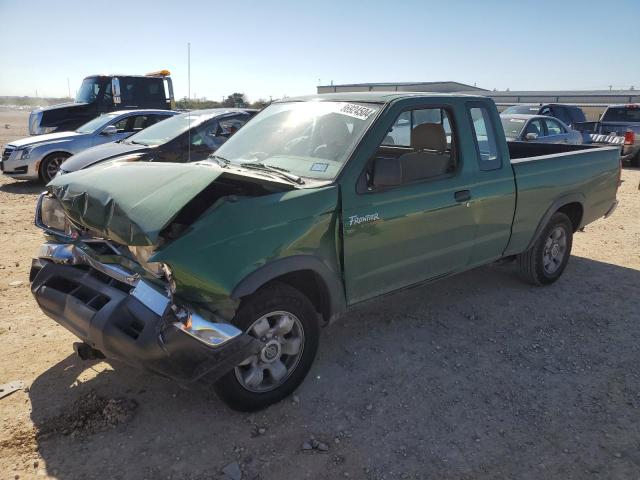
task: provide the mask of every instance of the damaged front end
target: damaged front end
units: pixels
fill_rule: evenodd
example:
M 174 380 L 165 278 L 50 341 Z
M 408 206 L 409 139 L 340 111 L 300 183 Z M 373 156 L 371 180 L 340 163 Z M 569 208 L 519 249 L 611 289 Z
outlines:
M 38 201 L 35 222 L 48 237 L 33 261 L 30 277 L 33 295 L 43 312 L 76 335 L 91 348 L 111 358 L 167 376 L 185 384 L 204 378 L 213 381 L 262 349 L 263 343 L 231 324 L 243 295 L 252 293 L 252 273 L 279 259 L 321 258 L 327 261 L 320 266 L 330 272 L 339 272 L 335 240 L 337 236 L 337 189 L 331 185 L 307 190 L 273 176 L 231 167 L 225 169 L 212 165 L 113 163 L 54 178 Z M 246 278 L 250 278 L 243 291 L 236 289 Z M 332 291 L 339 291 L 335 283 Z
M 39 198 L 36 211 L 36 225 L 43 229 L 48 237 L 33 261 L 30 276 L 32 292 L 44 313 L 69 330 L 89 346 L 110 358 L 164 375 L 182 383 L 192 383 L 204 377 L 212 381 L 225 374 L 244 359 L 260 350 L 261 344 L 212 312 L 199 309 L 181 301 L 176 295 L 171 271 L 168 265 L 146 262 L 152 249 L 145 247 L 131 247 L 93 236 L 85 227 L 71 222 L 55 195 L 44 193 Z

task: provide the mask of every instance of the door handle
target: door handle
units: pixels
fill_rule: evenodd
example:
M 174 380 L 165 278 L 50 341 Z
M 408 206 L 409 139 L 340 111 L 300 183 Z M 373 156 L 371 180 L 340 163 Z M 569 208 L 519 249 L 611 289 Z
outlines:
M 462 190 L 454 193 L 454 197 L 456 201 L 461 203 L 466 202 L 468 202 L 471 198 L 471 192 L 468 190 Z

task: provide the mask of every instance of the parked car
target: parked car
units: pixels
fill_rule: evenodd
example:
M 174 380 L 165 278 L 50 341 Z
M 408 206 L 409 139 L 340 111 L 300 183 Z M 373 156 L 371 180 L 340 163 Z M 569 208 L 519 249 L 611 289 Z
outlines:
M 578 145 L 583 143 L 583 137 L 581 133 L 572 129 L 558 119 L 546 116 L 538 115 L 510 114 L 501 113 L 500 117 L 507 141 L 531 141 L 545 143 L 561 143 Z
M 29 134 L 36 135 L 65 131 L 73 131 L 90 120 L 104 113 L 115 111 L 141 109 L 162 109 L 171 110 L 175 108 L 172 82 L 168 69 L 143 75 L 92 75 L 85 78 L 78 91 L 74 102 L 65 103 L 37 109 L 31 112 L 29 119 Z
M 565 104 L 550 103 L 548 104 L 539 104 L 535 105 L 531 104 L 521 104 L 512 106 L 506 109 L 501 113 L 506 114 L 515 114 L 538 115 L 550 116 L 559 119 L 567 125 L 571 126 L 575 123 L 586 121 L 586 117 L 582 109 L 578 106 Z
M 257 410 L 284 398 L 300 384 L 311 367 L 318 345 L 320 326 L 333 321 L 354 305 L 421 283 L 435 280 L 501 259 L 515 259 L 522 278 L 533 285 L 550 285 L 561 276 L 570 258 L 573 233 L 614 210 L 620 177 L 619 148 L 516 142 L 506 142 L 494 102 L 484 97 L 378 92 L 315 95 L 280 101 L 268 106 L 205 161 L 185 164 L 112 162 L 53 179 L 37 202 L 36 223 L 48 235 L 30 271 L 31 289 L 41 310 L 82 340 L 76 347 L 81 358 L 113 357 L 190 385 L 195 382 L 214 383 L 217 393 L 235 410 Z M 411 137 L 389 141 L 389 132 L 409 119 Z
M 178 113 L 174 111 L 160 110 L 129 110 L 109 113 L 93 119 L 72 132 L 59 132 L 20 139 L 7 144 L 2 154 L 2 161 L 0 165 L 2 173 L 15 179 L 32 180 L 40 179 L 43 183 L 47 183 L 56 175 L 61 164 L 69 157 L 93 146 L 122 140 L 144 129 Z
M 622 146 L 622 160 L 629 163 L 631 166 L 640 167 L 640 104 L 628 104 L 624 105 L 611 105 L 604 111 L 599 121 L 595 122 L 585 122 L 575 125 L 575 128 L 590 135 L 591 142 L 598 144 L 617 145 Z
M 89 167 L 105 161 L 119 159 L 131 161 L 182 162 L 203 160 L 212 153 L 258 112 L 252 109 L 218 108 L 219 109 L 198 110 L 180 114 L 167 121 L 149 128 L 120 142 L 94 147 L 70 158 L 61 165 L 59 173 L 64 174 Z

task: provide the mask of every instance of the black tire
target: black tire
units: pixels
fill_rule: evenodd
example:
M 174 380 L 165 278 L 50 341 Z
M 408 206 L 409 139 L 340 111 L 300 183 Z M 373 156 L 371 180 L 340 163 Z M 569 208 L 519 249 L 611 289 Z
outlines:
M 551 218 L 540 236 L 530 248 L 517 257 L 520 276 L 525 281 L 531 284 L 540 286 L 550 284 L 556 281 L 562 274 L 568 262 L 571 253 L 573 233 L 573 226 L 568 216 L 560 212 L 556 212 Z M 563 254 L 561 259 L 552 256 L 553 246 L 550 251 L 548 241 L 554 242 L 551 236 L 558 233 L 557 228 L 561 230 L 565 237 Z M 552 262 L 547 262 L 551 256 Z M 547 264 L 551 266 L 546 267 Z
M 634 157 L 629 161 L 630 166 L 633 167 L 640 167 L 640 151 L 638 151 Z
M 50 182 L 53 178 L 57 172 L 60 166 L 65 160 L 71 156 L 70 154 L 62 152 L 56 152 L 46 156 L 40 164 L 39 169 L 39 176 L 42 183 L 46 184 Z
M 263 409 L 270 405 L 279 401 L 291 394 L 305 378 L 314 360 L 318 347 L 320 330 L 318 318 L 318 314 L 309 299 L 298 290 L 286 284 L 274 282 L 264 287 L 242 301 L 233 322 L 237 327 L 249 333 L 249 329 L 260 319 L 273 312 L 287 312 L 296 317 L 298 328 L 302 328 L 302 347 L 295 364 L 287 375 L 278 386 L 267 391 L 259 392 L 249 390 L 240 380 L 242 367 L 238 366 L 219 379 L 214 386 L 216 393 L 229 407 L 235 410 L 249 412 Z

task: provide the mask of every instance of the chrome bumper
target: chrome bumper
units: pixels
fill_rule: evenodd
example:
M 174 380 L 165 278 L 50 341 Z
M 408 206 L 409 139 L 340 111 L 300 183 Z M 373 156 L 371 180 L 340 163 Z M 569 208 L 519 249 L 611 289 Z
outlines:
M 178 320 L 172 323 L 173 327 L 211 347 L 218 347 L 223 345 L 242 334 L 241 330 L 230 324 L 210 321 L 187 306 L 175 304 L 167 288 L 166 293 L 162 293 L 148 282 L 141 278 L 140 274 L 130 271 L 119 265 L 101 263 L 77 245 L 47 242 L 39 247 L 38 258 L 58 264 L 69 265 L 86 265 L 111 278 L 132 287 L 130 294 L 155 314 L 162 318 L 170 308 Z M 116 250 L 109 243 L 105 241 L 112 249 Z

